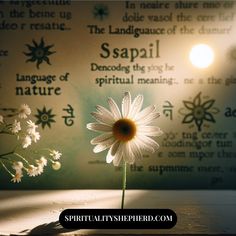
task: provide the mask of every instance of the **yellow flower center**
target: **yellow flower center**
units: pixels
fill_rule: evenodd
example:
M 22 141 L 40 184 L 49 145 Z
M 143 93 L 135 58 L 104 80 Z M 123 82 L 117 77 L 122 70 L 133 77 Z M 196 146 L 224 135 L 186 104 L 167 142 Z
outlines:
M 133 139 L 136 134 L 136 126 L 135 124 L 132 120 L 128 119 L 124 119 L 126 118 L 122 119 L 121 119 L 115 122 L 112 129 L 114 137 L 118 140 L 121 141 L 126 142 L 132 139 Z

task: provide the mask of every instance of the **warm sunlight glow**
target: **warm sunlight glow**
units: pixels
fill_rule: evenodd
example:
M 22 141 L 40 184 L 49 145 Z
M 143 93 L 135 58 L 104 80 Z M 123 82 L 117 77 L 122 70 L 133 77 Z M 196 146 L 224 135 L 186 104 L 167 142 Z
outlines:
M 210 66 L 213 63 L 214 59 L 214 53 L 212 49 L 208 45 L 204 44 L 199 44 L 194 46 L 193 46 L 190 52 L 189 57 L 190 60 L 193 65 L 199 68 L 206 68 Z

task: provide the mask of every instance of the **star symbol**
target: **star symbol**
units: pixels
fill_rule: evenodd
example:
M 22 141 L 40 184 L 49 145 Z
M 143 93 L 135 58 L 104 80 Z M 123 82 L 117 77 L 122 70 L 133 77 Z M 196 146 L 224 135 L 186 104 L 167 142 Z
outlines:
M 41 125 L 44 130 L 45 126 L 48 126 L 50 129 L 51 127 L 51 123 L 55 122 L 56 121 L 52 118 L 57 115 L 53 114 L 52 113 L 52 109 L 47 110 L 45 106 L 44 106 L 42 110 L 38 109 L 37 110 L 38 114 L 34 116 L 39 120 L 36 121 L 36 125 L 37 124 Z

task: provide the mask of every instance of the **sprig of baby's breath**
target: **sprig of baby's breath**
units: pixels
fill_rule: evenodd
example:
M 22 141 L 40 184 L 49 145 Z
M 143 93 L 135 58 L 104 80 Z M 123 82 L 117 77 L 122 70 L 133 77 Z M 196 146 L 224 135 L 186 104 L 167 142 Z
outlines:
M 10 174 L 12 182 L 17 183 L 21 182 L 21 180 L 25 173 L 30 177 L 34 177 L 42 174 L 49 161 L 50 161 L 54 170 L 59 170 L 61 166 L 59 160 L 62 154 L 58 151 L 49 148 L 37 150 L 33 151 L 33 154 L 37 156 L 36 158 L 29 158 L 29 151 L 26 152 L 26 149 L 34 143 L 37 143 L 41 138 L 40 134 L 37 130 L 38 126 L 29 118 L 31 111 L 30 107 L 26 104 L 22 104 L 19 108 L 17 113 L 11 116 L 11 119 L 14 118 L 14 121 L 9 121 L 9 117 L 6 118 L 2 115 L 0 115 L 0 135 L 11 135 L 15 136 L 16 147 L 12 150 L 5 153 L 0 154 L 0 162 L 3 168 Z

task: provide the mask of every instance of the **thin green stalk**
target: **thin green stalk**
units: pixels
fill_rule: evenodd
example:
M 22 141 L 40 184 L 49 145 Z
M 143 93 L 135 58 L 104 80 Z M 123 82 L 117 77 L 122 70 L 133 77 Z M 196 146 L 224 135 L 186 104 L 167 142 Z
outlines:
M 14 152 L 13 154 L 17 156 L 23 160 L 28 164 L 30 163 L 24 158 L 24 157 L 19 154 Z
M 126 183 L 126 163 L 124 160 L 123 169 L 123 173 L 122 188 L 122 198 L 121 205 L 121 209 L 124 209 L 124 203 L 125 197 Z
M 14 177 L 14 176 L 5 165 L 1 160 L 1 163 L 5 170 L 13 177 Z

